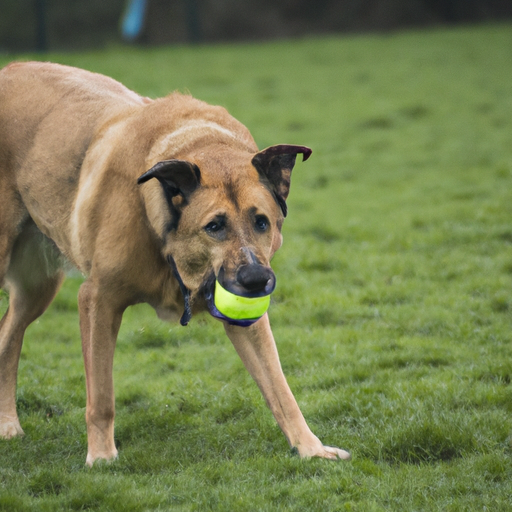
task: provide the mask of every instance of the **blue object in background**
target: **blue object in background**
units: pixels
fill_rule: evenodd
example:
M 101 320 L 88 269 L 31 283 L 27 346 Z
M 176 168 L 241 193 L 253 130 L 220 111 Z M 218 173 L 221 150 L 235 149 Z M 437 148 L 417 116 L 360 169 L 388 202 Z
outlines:
M 128 0 L 126 6 L 124 14 L 121 23 L 121 32 L 123 39 L 130 41 L 136 40 L 140 35 L 143 29 L 148 0 Z

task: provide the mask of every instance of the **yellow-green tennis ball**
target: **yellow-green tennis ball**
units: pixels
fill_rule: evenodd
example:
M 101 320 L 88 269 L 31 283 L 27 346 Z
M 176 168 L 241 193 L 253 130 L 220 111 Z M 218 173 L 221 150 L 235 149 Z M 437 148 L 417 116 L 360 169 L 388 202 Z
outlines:
M 215 286 L 214 303 L 219 312 L 229 318 L 236 320 L 242 320 L 257 319 L 264 315 L 268 308 L 270 303 L 270 295 L 253 298 L 243 297 L 232 293 L 223 288 L 217 280 Z

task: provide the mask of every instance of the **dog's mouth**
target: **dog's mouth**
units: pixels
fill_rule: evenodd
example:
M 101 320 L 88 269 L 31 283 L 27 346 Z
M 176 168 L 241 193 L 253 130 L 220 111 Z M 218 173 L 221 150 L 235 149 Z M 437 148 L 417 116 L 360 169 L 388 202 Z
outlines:
M 235 280 L 227 280 L 222 266 L 217 276 L 212 272 L 203 285 L 203 294 L 209 313 L 215 318 L 236 326 L 247 327 L 259 320 L 267 311 L 270 301 L 270 296 L 276 285 L 275 275 L 271 269 L 257 264 L 241 266 L 237 271 Z M 192 316 L 192 302 L 191 293 L 184 283 L 173 258 L 169 255 L 167 259 L 179 284 L 184 300 L 184 311 L 179 323 L 184 326 L 188 324 Z
M 226 282 L 223 268 L 221 268 L 217 277 L 212 273 L 207 280 L 204 287 L 204 294 L 209 313 L 215 318 L 226 322 L 231 325 L 247 327 L 258 321 L 265 313 L 270 299 L 270 295 L 273 291 L 275 287 L 275 277 L 272 271 L 268 272 L 268 279 L 258 288 L 249 289 L 241 285 L 237 282 Z M 249 308 L 248 317 L 234 318 L 221 311 L 220 301 L 220 297 L 216 297 L 216 293 L 230 298 L 244 303 L 244 308 Z

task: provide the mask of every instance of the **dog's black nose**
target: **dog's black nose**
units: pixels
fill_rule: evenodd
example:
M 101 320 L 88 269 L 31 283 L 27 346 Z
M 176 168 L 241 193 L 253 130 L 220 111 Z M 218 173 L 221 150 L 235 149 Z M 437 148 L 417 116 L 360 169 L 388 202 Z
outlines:
M 275 288 L 275 276 L 272 270 L 268 267 L 263 266 L 259 264 L 249 264 L 239 267 L 237 274 L 237 280 L 238 284 L 245 288 L 250 295 L 257 296 L 269 295 Z

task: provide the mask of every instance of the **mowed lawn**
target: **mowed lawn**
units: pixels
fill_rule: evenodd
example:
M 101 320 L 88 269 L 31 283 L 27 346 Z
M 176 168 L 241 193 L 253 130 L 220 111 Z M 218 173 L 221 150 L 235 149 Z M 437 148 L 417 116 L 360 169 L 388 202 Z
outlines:
M 110 75 L 142 94 L 155 98 L 176 89 L 225 107 L 251 130 L 261 148 L 280 142 L 312 146 L 311 160 L 295 165 L 283 245 L 273 260 L 278 282 L 270 313 L 284 371 L 310 426 L 324 442 L 351 451 L 352 461 L 301 460 L 293 455 L 258 391 L 223 332 L 221 324 L 206 316 L 195 317 L 188 327 L 162 323 L 147 305 L 127 310 L 117 345 L 115 372 L 117 405 L 116 438 L 121 458 L 112 464 L 86 469 L 85 386 L 75 297 L 82 278 L 72 273 L 50 309 L 26 333 L 19 374 L 18 405 L 25 438 L 0 442 L 0 509 L 11 512 L 72 510 L 123 511 L 509 511 L 512 506 L 512 25 L 492 25 L 391 34 L 317 38 L 271 43 L 143 49 L 116 47 L 97 52 L 36 56 Z M 0 300 L 1 312 L 8 306 L 5 293 Z

